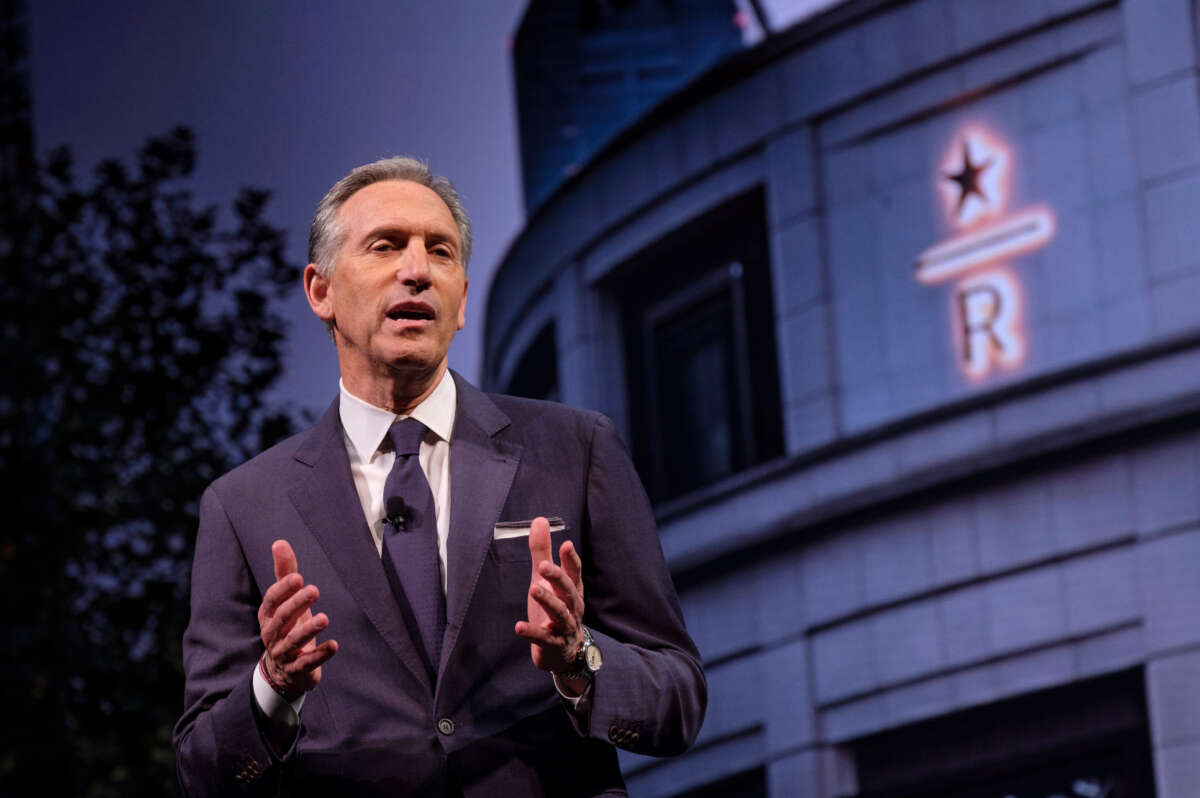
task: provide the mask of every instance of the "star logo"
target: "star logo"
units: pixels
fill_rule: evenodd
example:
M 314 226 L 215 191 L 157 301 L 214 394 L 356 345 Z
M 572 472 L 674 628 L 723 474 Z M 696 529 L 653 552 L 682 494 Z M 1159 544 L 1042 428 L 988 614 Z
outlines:
M 1007 163 L 1007 153 L 1001 145 L 993 143 L 982 131 L 967 131 L 944 160 L 941 172 L 943 190 L 953 222 L 959 226 L 970 225 L 980 217 L 990 215 L 1002 209 L 1006 199 L 1004 195 L 1004 174 Z
M 986 203 L 987 199 L 980 184 L 980 179 L 984 170 L 992 166 L 994 161 L 990 157 L 980 163 L 973 163 L 967 139 L 963 138 L 962 143 L 962 160 L 959 171 L 944 175 L 947 179 L 958 184 L 960 192 L 956 210 L 960 216 L 967 199 L 973 195 L 979 197 L 981 201 Z

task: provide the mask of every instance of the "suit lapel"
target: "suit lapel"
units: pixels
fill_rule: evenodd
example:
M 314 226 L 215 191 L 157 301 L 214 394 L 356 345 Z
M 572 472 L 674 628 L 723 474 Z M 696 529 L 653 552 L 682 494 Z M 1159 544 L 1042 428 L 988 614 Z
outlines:
M 450 527 L 447 543 L 447 626 L 438 678 L 452 655 L 492 539 L 494 524 L 499 519 L 521 457 L 522 447 L 493 437 L 510 423 L 508 417 L 483 393 L 452 372 L 455 379 L 458 398 L 450 455 L 451 482 Z
M 340 579 L 389 646 L 418 680 L 432 692 L 428 672 L 419 655 L 396 600 L 387 582 L 374 541 L 364 519 L 351 474 L 336 399 L 313 431 L 307 443 L 296 452 L 295 459 L 311 468 L 309 475 L 289 491 L 290 499 L 309 530 L 318 541 Z

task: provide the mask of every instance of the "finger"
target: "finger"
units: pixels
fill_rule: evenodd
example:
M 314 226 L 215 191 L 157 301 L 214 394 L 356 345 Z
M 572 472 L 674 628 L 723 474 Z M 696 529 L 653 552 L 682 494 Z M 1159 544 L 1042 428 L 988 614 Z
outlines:
M 546 613 L 550 622 L 550 628 L 560 631 L 570 632 L 573 628 L 574 619 L 566 604 L 550 589 L 544 585 L 540 584 L 533 587 L 530 592 L 531 596 Z
M 582 570 L 582 561 L 572 542 L 568 539 L 560 546 L 560 562 L 582 598 L 583 593 Z
M 303 653 L 308 646 L 314 642 L 314 637 L 328 627 L 328 617 L 322 613 L 305 620 L 299 623 L 276 643 L 272 650 L 272 657 L 278 662 L 290 662 Z
M 581 600 L 577 592 L 576 585 L 564 569 L 549 562 L 543 562 L 539 567 L 539 573 L 550 586 L 558 597 L 573 611 L 577 611 Z
M 274 563 L 274 569 L 276 580 L 280 580 L 287 575 L 299 571 L 295 555 L 289 543 L 285 540 L 280 539 L 273 542 L 271 549 Z
M 565 638 L 547 629 L 536 626 L 527 622 L 517 622 L 515 629 L 516 634 L 531 643 L 550 652 L 559 653 L 565 644 Z
M 311 611 L 311 603 L 306 603 L 297 607 L 295 612 L 282 617 L 280 624 L 275 629 L 274 639 L 285 641 L 290 638 L 294 639 L 302 630 L 304 626 L 312 623 L 314 616 Z M 296 650 L 303 647 L 303 643 L 295 645 Z
M 315 585 L 310 585 L 298 591 L 279 606 L 275 613 L 269 617 L 267 622 L 262 628 L 264 641 L 276 641 L 286 636 L 299 620 L 303 620 L 306 614 L 319 597 L 319 592 Z
M 313 649 L 302 653 L 293 661 L 291 666 L 297 669 L 310 671 L 322 665 L 334 656 L 338 650 L 337 640 L 330 639 L 323 642 Z
M 546 518 L 538 517 L 532 521 L 529 539 L 529 544 L 533 575 L 537 574 L 538 565 L 542 562 L 552 560 L 549 524 Z
M 288 575 L 271 585 L 264 594 L 263 600 L 260 606 L 260 623 L 275 614 L 281 605 L 298 591 L 303 585 L 302 577 L 298 573 Z

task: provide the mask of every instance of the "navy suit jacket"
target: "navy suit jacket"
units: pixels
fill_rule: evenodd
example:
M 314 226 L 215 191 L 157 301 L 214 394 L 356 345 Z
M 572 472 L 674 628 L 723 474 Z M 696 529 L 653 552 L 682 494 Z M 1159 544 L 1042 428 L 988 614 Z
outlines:
M 184 638 L 185 710 L 174 732 L 180 782 L 186 795 L 348 795 L 584 796 L 625 794 L 613 744 L 642 754 L 667 755 L 681 752 L 695 739 L 704 715 L 707 688 L 695 646 L 686 632 L 647 498 L 610 420 L 601 415 L 560 405 L 482 393 L 455 374 L 458 402 L 451 442 L 451 513 L 447 552 L 447 625 L 436 682 L 432 683 L 389 586 L 353 484 L 336 401 L 314 427 L 281 443 L 215 481 L 202 497 L 191 592 L 191 619 Z M 527 538 L 492 539 L 495 523 L 560 515 L 566 528 L 553 534 L 553 550 L 570 538 L 582 557 L 587 622 L 605 659 L 594 683 L 588 728 L 578 729 L 548 674 L 532 666 L 528 645 L 512 629 L 524 617 L 531 569 Z M 263 734 L 250 676 L 262 650 L 256 614 L 263 592 L 274 580 L 270 543 L 279 537 L 291 542 L 303 577 L 322 591 L 315 610 L 326 612 L 340 648 L 302 708 L 300 733 L 290 751 L 276 752 Z

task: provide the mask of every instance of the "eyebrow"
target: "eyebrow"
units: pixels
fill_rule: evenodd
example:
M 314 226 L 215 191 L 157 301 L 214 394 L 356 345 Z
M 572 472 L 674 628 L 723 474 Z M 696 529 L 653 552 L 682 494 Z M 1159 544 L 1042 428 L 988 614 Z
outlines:
M 379 238 L 409 237 L 415 234 L 423 235 L 430 243 L 443 243 L 451 245 L 457 252 L 461 248 L 457 235 L 457 231 L 451 232 L 434 228 L 417 228 L 392 224 L 383 224 L 369 230 L 359 239 L 359 247 L 372 240 Z

